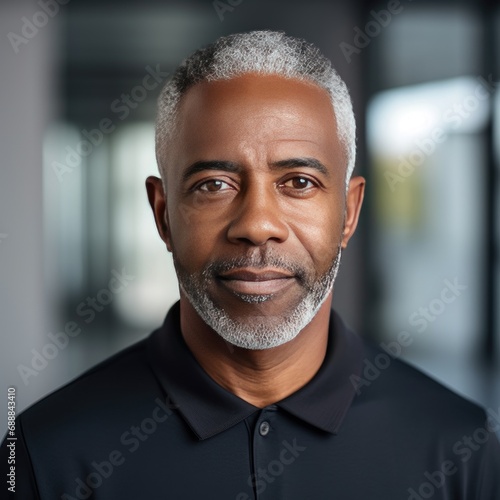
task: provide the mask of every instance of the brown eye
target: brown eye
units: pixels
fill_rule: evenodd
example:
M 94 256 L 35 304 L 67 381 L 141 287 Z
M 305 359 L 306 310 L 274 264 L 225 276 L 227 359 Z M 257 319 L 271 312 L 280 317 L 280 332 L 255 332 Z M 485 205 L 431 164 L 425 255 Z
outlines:
M 283 184 L 287 187 L 288 187 L 299 190 L 303 190 L 314 186 L 314 184 L 308 179 L 304 177 L 295 177 L 291 179 L 290 179 Z
M 214 192 L 221 191 L 230 187 L 229 186 L 226 182 L 220 180 L 214 179 L 216 180 L 210 180 L 205 182 L 197 188 L 201 191 L 210 192 Z

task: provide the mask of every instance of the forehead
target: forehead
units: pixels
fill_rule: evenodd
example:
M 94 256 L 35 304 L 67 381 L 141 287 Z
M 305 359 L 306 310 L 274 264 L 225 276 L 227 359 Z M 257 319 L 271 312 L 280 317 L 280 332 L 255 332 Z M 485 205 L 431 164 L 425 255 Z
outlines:
M 182 98 L 177 116 L 175 137 L 169 149 L 175 155 L 174 162 L 178 164 L 178 160 L 195 161 L 207 159 L 227 159 L 227 154 L 237 156 L 249 152 L 281 156 L 292 149 L 294 155 L 323 156 L 322 161 L 343 156 L 338 141 L 335 115 L 328 92 L 313 83 L 271 75 L 246 74 L 229 80 L 199 83 L 190 88 Z

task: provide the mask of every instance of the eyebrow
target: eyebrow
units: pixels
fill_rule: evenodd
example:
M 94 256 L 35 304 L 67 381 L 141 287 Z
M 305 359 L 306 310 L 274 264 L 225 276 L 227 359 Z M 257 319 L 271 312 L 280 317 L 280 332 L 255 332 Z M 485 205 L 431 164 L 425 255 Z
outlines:
M 329 176 L 329 172 L 327 168 L 318 160 L 314 158 L 306 157 L 299 157 L 295 158 L 290 158 L 271 163 L 271 167 L 279 169 L 286 169 L 300 167 L 305 167 L 314 169 L 326 176 Z
M 184 182 L 197 173 L 208 170 L 216 170 L 229 172 L 236 173 L 242 169 L 238 165 L 234 163 L 229 161 L 215 160 L 208 160 L 206 161 L 198 161 L 194 163 L 187 168 L 183 174 L 182 178 Z
M 216 170 L 234 173 L 238 173 L 242 170 L 240 166 L 234 162 L 221 160 L 206 160 L 202 161 L 198 161 L 188 166 L 182 176 L 183 183 L 197 173 L 209 170 Z M 285 170 L 300 167 L 305 167 L 314 169 L 326 176 L 329 176 L 329 171 L 320 161 L 314 158 L 306 157 L 295 157 L 273 162 L 269 165 L 273 169 L 281 169 Z

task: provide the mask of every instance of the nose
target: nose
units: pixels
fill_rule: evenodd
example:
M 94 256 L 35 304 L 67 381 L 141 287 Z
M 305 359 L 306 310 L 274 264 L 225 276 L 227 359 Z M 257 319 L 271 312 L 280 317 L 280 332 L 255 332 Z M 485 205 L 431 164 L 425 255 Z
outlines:
M 273 187 L 255 187 L 247 189 L 245 193 L 240 193 L 240 205 L 235 209 L 235 213 L 227 232 L 227 239 L 233 243 L 245 243 L 254 246 L 260 246 L 265 244 L 271 240 L 277 242 L 285 242 L 289 234 L 289 229 L 284 220 L 283 214 L 277 198 L 279 196 Z

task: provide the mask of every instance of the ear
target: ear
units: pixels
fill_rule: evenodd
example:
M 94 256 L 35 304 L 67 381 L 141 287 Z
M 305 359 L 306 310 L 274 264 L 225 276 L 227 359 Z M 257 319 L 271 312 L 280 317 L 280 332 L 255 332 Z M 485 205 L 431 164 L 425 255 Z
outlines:
M 364 196 L 365 184 L 365 179 L 359 175 L 350 179 L 348 190 L 346 197 L 346 213 L 343 237 L 341 245 L 344 250 L 347 246 L 348 242 L 354 233 L 356 229 Z
M 167 211 L 166 198 L 163 187 L 162 179 L 150 175 L 146 180 L 146 188 L 150 205 L 153 211 L 156 225 L 158 232 L 161 238 L 165 243 L 169 251 L 172 251 L 170 230 Z

